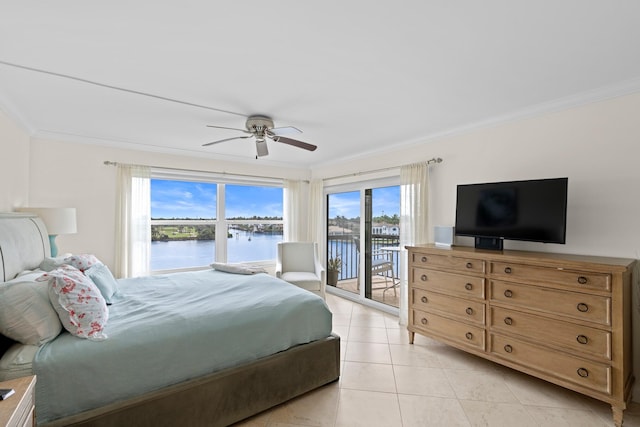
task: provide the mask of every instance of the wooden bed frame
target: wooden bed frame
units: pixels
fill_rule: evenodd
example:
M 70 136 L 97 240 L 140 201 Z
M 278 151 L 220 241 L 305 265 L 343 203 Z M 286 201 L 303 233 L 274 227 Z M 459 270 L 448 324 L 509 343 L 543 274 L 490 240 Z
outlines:
M 217 372 L 135 397 L 40 425 L 48 427 L 65 426 L 93 426 L 100 427 L 129 425 L 144 426 L 228 426 L 319 387 L 337 380 L 340 374 L 340 338 L 335 334 L 327 338 L 291 348 L 287 350 L 241 366 Z M 0 278 L 7 280 L 22 270 L 37 268 L 43 258 L 51 255 L 45 226 L 40 219 L 28 214 L 0 214 Z M 41 248 L 42 252 L 34 254 L 33 247 Z

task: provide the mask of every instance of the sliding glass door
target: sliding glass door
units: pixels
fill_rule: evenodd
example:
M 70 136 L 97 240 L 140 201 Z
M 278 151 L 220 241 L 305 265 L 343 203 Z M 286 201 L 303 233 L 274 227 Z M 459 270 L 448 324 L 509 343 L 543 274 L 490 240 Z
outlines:
M 400 194 L 398 185 L 376 187 L 368 186 L 352 191 L 328 192 L 327 197 L 327 281 L 331 293 L 331 286 L 338 293 L 348 293 L 364 300 L 375 301 L 395 308 L 399 307 L 399 239 L 400 235 L 399 222 Z

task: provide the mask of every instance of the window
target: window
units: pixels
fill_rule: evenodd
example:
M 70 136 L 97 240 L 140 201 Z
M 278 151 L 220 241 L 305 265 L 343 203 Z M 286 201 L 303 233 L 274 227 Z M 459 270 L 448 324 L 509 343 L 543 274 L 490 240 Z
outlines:
M 283 223 L 283 185 L 275 186 L 234 184 L 230 182 L 212 182 L 201 178 L 190 180 L 151 178 L 151 236 L 150 267 L 152 272 L 202 267 L 214 262 L 234 262 L 276 260 L 277 241 L 282 241 Z

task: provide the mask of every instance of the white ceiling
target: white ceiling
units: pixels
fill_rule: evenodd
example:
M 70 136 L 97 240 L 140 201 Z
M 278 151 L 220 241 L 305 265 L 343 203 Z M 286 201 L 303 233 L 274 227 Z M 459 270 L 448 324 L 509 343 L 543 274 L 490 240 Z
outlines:
M 270 141 L 270 156 L 258 161 L 306 168 L 412 143 L 475 126 L 640 90 L 640 0 L 530 0 L 444 1 L 422 0 L 398 1 L 343 0 L 303 1 L 175 1 L 0 1 L 0 108 L 35 136 L 197 156 L 255 162 L 255 145 L 249 140 L 236 140 L 204 148 L 201 144 L 242 134 L 234 131 L 207 128 L 207 123 L 243 129 L 246 116 L 258 113 L 272 116 L 276 126 L 295 126 L 305 131 L 298 138 L 319 146 L 314 153 Z M 155 97 L 123 91 L 116 88 L 144 93 Z

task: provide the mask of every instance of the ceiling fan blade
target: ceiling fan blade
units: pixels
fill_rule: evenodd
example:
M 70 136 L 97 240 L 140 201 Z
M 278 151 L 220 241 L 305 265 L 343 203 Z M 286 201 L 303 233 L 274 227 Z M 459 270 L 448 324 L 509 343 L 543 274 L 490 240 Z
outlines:
M 279 136 L 290 135 L 301 134 L 302 132 L 301 130 L 295 127 L 291 126 L 288 126 L 284 127 L 280 127 L 269 129 L 268 132 L 272 136 Z
M 240 136 L 238 137 L 227 138 L 225 139 L 219 140 L 203 144 L 202 146 L 208 146 L 216 144 L 227 141 L 238 139 L 244 139 L 253 137 L 251 136 Z
M 311 151 L 315 151 L 317 147 L 317 146 L 304 142 L 289 138 L 281 136 L 274 136 L 273 139 L 274 141 L 279 142 L 297 147 Z
M 256 140 L 256 143 L 257 157 L 260 157 L 268 155 L 268 149 L 267 145 L 266 140 Z
M 208 127 L 223 129 L 240 131 L 246 133 L 252 133 L 245 129 L 227 127 L 212 125 L 205 125 Z

